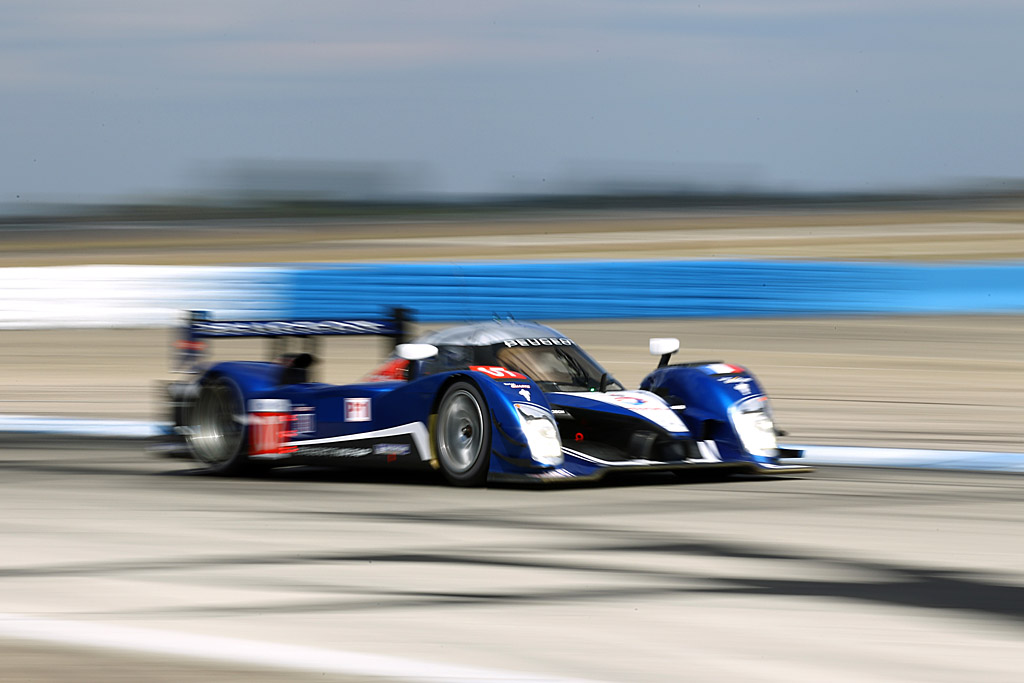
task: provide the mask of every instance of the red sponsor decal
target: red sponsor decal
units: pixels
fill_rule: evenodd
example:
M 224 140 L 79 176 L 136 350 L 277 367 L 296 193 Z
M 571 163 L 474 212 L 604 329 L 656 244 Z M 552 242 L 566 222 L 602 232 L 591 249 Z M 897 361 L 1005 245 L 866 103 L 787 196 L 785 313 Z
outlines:
M 251 435 L 251 455 L 268 454 L 290 453 L 296 450 L 296 446 L 285 446 L 297 434 L 292 427 L 294 418 L 291 414 L 283 413 L 254 413 L 250 415 Z
M 483 373 L 494 379 L 528 379 L 526 375 L 498 366 L 470 366 L 471 370 Z

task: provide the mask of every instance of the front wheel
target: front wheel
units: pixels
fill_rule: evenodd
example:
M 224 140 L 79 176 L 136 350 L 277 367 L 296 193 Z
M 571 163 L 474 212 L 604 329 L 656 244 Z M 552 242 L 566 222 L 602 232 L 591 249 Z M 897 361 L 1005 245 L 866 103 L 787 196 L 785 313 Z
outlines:
M 236 474 L 241 472 L 247 463 L 245 451 L 245 415 L 242 396 L 234 383 L 224 378 L 217 378 L 206 382 L 202 385 L 190 412 L 190 427 L 187 437 L 192 453 L 211 473 L 224 474 Z
M 441 468 L 447 480 L 456 486 L 479 486 L 485 483 L 489 468 L 491 436 L 489 413 L 483 396 L 475 386 L 467 382 L 456 382 L 446 392 L 439 407 L 434 436 L 437 453 Z

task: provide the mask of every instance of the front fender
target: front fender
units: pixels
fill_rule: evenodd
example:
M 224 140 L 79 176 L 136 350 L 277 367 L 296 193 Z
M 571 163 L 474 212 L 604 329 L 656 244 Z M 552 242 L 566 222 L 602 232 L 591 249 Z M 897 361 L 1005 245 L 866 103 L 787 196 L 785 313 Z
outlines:
M 771 420 L 771 410 L 767 395 L 756 377 L 744 367 L 722 363 L 695 363 L 666 366 L 655 370 L 645 377 L 640 386 L 678 405 L 683 405 L 680 416 L 698 440 L 713 441 L 723 461 L 745 461 L 773 463 L 777 460 L 778 449 L 774 444 L 774 425 L 772 425 L 771 443 L 766 448 L 752 446 L 749 436 L 746 444 L 740 435 L 737 423 L 737 413 L 753 408 L 762 409 L 767 419 Z
M 554 438 L 557 438 L 557 429 L 546 396 L 532 380 L 522 376 L 514 378 L 496 378 L 483 372 L 471 371 L 460 373 L 465 379 L 473 382 L 482 392 L 487 402 L 491 417 L 492 433 L 492 447 L 490 467 L 490 474 L 517 474 L 542 471 L 557 466 L 556 464 L 537 462 L 515 405 L 523 404 L 550 417 Z

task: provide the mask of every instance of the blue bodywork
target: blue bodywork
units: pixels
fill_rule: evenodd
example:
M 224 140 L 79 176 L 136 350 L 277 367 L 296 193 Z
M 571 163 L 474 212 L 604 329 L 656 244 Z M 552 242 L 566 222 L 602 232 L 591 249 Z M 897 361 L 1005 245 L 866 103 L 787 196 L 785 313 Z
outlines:
M 514 403 L 528 403 L 550 411 L 544 393 L 531 381 L 501 382 L 479 372 L 455 371 L 424 376 L 412 381 L 395 380 L 338 385 L 315 382 L 281 385 L 277 380 L 282 371 L 276 363 L 231 361 L 214 364 L 204 372 L 201 380 L 221 376 L 232 378 L 248 405 L 255 399 L 286 399 L 296 422 L 280 453 L 249 456 L 255 459 L 276 461 L 280 464 L 329 464 L 358 459 L 384 463 L 402 460 L 406 465 L 419 461 L 438 467 L 430 439 L 431 422 L 445 389 L 460 380 L 470 382 L 482 392 L 489 412 L 492 428 L 490 476 L 536 474 L 551 468 L 533 462 L 525 434 L 515 413 Z M 368 401 L 369 410 L 354 420 L 346 419 L 346 403 Z M 528 387 L 529 401 L 511 384 Z
M 228 361 L 203 366 L 196 342 L 205 336 L 191 331 L 182 334 L 192 355 L 194 377 L 170 393 L 184 397 L 185 406 L 175 412 L 178 432 L 189 433 L 189 400 L 205 384 L 218 379 L 234 388 L 245 411 L 244 457 L 274 465 L 372 463 L 384 466 L 407 465 L 440 469 L 435 422 L 440 404 L 453 384 L 474 386 L 483 398 L 490 432 L 487 482 L 554 482 L 597 479 L 612 471 L 714 468 L 746 472 L 801 472 L 809 468 L 783 462 L 801 453 L 777 448 L 768 399 L 757 380 L 742 367 L 714 362 L 662 366 L 645 377 L 638 390 L 628 391 L 605 374 L 589 386 L 566 391 L 550 382 L 532 380 L 522 368 L 510 370 L 496 362 L 506 345 L 557 347 L 559 355 L 570 348 L 600 373 L 602 369 L 553 329 L 531 323 L 481 323 L 442 331 L 424 338 L 438 350 L 435 359 L 402 361 L 405 376 L 344 385 L 311 382 L 276 362 Z M 531 447 L 524 412 L 553 425 L 543 438 L 556 439 L 556 458 L 539 456 Z M 283 327 L 215 327 L 205 321 L 210 336 L 282 336 Z M 270 419 L 277 420 L 271 432 L 257 430 Z M 295 337 L 316 334 L 307 326 Z M 274 334 L 248 334 L 256 330 L 272 330 Z M 397 335 L 386 323 L 383 334 Z

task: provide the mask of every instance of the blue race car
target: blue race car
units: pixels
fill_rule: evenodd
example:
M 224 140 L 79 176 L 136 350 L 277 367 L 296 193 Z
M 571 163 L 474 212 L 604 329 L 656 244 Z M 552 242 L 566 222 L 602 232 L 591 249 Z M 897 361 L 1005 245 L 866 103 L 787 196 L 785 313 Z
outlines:
M 715 469 L 723 473 L 790 473 L 810 471 L 805 466 L 785 462 L 802 454 L 779 446 L 769 400 L 756 378 L 743 367 L 722 362 L 668 363 L 679 347 L 678 339 L 650 339 L 650 352 L 661 360 L 635 391 L 626 389 L 571 339 L 546 326 L 531 322 L 499 321 L 459 325 L 431 333 L 409 344 L 405 339 L 405 312 L 399 309 L 389 318 L 374 320 L 213 321 L 197 311 L 190 315 L 178 344 L 180 368 L 192 373 L 191 379 L 168 384 L 174 430 L 194 457 L 213 473 L 234 474 L 259 466 L 334 465 L 357 462 L 389 466 L 408 465 L 439 470 L 452 485 L 475 486 L 491 482 L 559 482 L 597 479 L 612 471 Z M 361 383 L 338 385 L 309 381 L 308 373 L 315 360 L 314 340 L 322 335 L 382 334 L 395 343 L 390 359 Z M 304 339 L 309 348 L 302 352 L 276 352 L 272 361 L 202 362 L 207 339 L 266 336 L 278 343 L 291 338 Z

